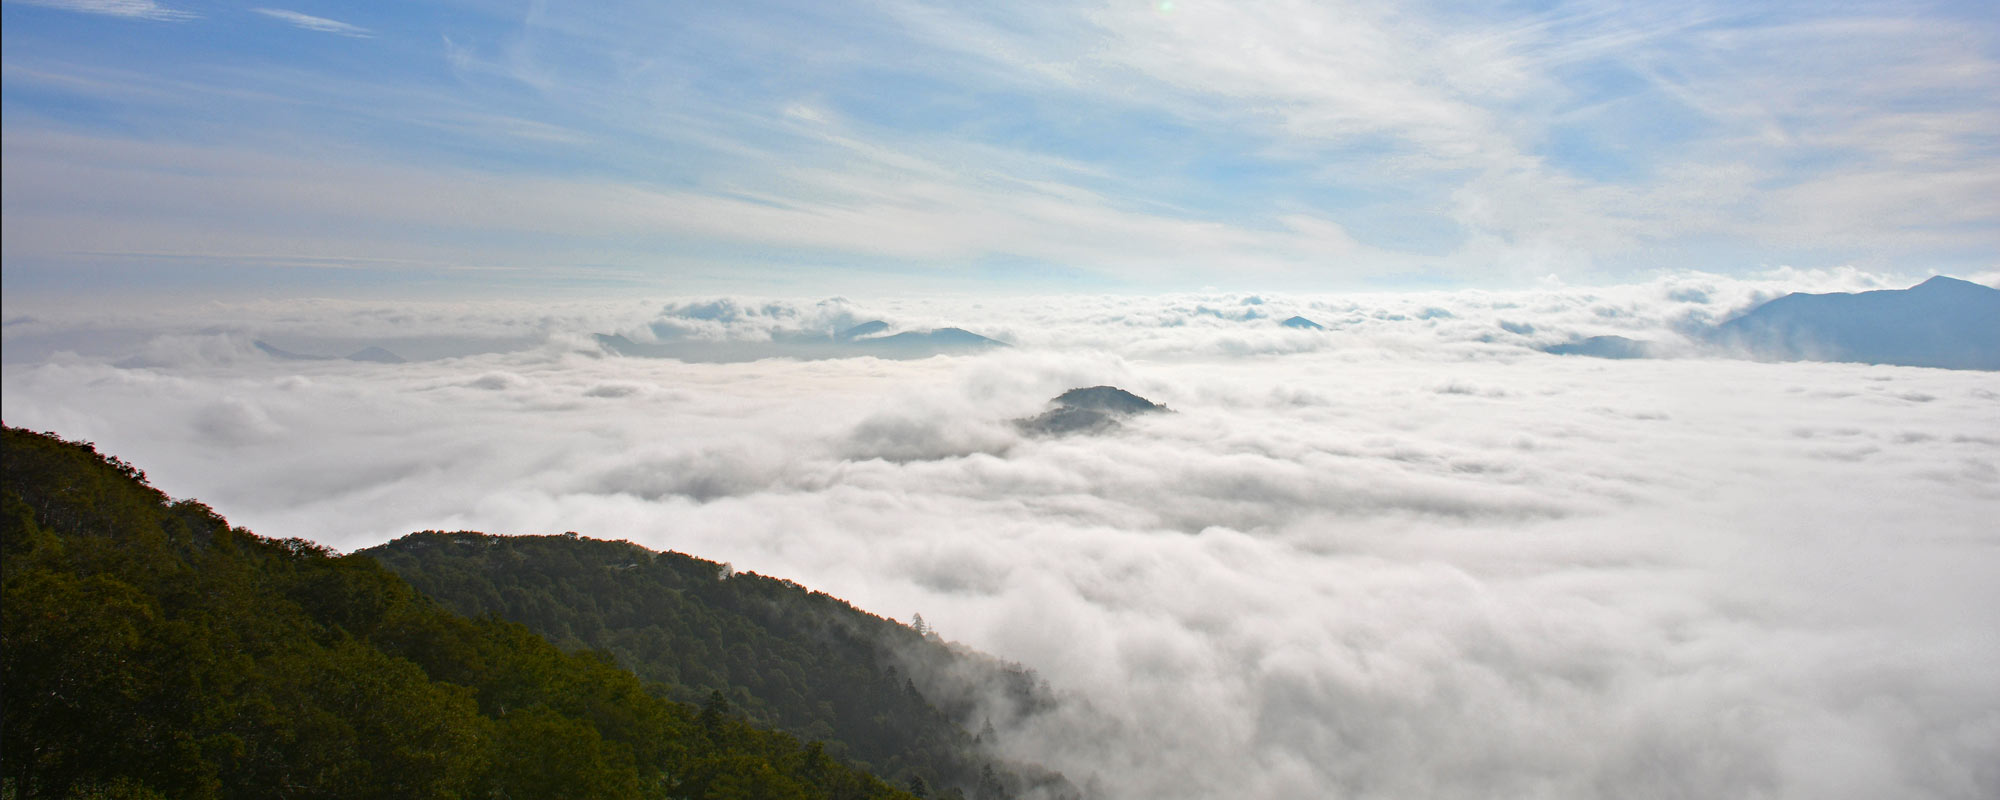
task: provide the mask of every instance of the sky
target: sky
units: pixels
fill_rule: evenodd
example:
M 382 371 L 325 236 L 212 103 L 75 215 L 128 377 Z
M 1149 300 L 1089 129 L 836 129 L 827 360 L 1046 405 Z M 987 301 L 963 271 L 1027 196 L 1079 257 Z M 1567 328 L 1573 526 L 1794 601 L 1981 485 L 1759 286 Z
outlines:
M 1993 798 L 2000 787 L 2000 372 L 1736 359 L 1697 334 L 1784 293 L 1903 289 L 1934 273 L 2000 286 L 2000 20 L 1987 3 L 951 3 L 408 3 L 255 5 L 172 0 L 0 0 L 0 370 L 6 423 L 90 441 L 252 531 L 353 551 L 425 528 L 622 538 L 788 579 L 1036 670 L 1060 702 L 1027 717 L 1000 715 L 991 748 L 1062 771 L 1097 800 L 1237 798 Z M 1118 385 L 1172 409 L 1098 434 L 1043 438 L 1015 426 L 1071 387 Z M 905 361 L 783 347 L 871 319 L 901 333 L 956 326 L 1009 345 Z M 767 357 L 726 360 L 623 357 L 597 337 L 607 335 Z M 1607 361 L 1540 349 L 1607 334 L 1650 342 L 1659 358 Z M 405 364 L 338 358 L 385 347 Z
M 828 592 L 884 617 L 922 617 L 946 638 L 1034 669 L 1058 702 L 1027 717 L 993 713 L 1000 752 L 1062 771 L 1094 800 L 1356 798 L 1990 798 L 2000 794 L 2000 528 L 2000 373 L 1832 363 L 1768 363 L 1703 356 L 1626 360 L 1547 355 L 1534 347 L 1600 333 L 1671 343 L 1675 331 L 1797 288 L 1878 289 L 1886 279 L 1855 270 L 1756 277 L 1678 275 L 1621 286 L 1300 295 L 1232 292 L 971 298 L 404 302 L 313 299 L 163 307 L 115 321 L 81 311 L 10 323 L 4 370 L 6 422 L 87 440 L 137 465 L 169 496 L 198 498 L 258 534 L 307 537 L 348 552 L 422 529 L 598 536 L 688 553 Z M 948 321 L 1015 342 L 1013 347 L 910 361 L 868 357 L 700 362 L 611 355 L 588 334 L 672 329 L 712 339 L 763 341 L 870 319 L 913 330 Z M 1014 427 L 1067 388 L 1115 384 L 1171 408 L 1106 433 L 1042 439 Z M 383 346 L 413 359 L 406 364 L 273 359 L 255 341 L 309 354 Z M 95 335 L 107 344 L 37 353 L 28 343 Z M 1281 327 L 1299 313 L 1326 330 Z
M 1781 268 L 1962 275 L 2000 271 L 2000 19 L 1986 2 L 1637 3 L 1157 2 L 528 3 L 442 2 L 262 5 L 191 0 L 8 0 L 0 6 L 0 137 L 4 137 L 4 286 L 10 307 L 75 297 L 516 296 L 622 291 L 759 293 L 1301 291 L 1624 283 L 1682 270 L 1744 276 Z

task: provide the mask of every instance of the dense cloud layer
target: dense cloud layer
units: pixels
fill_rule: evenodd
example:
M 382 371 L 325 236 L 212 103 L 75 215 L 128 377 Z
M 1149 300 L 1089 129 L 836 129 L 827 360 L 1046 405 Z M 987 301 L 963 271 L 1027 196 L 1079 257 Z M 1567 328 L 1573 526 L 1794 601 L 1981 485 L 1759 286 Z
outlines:
M 2000 585 L 2000 377 L 1994 373 L 1697 359 L 1613 361 L 1539 354 L 1530 347 L 1600 333 L 1670 341 L 1682 325 L 1714 320 L 1787 289 L 1872 288 L 1872 276 L 1836 273 L 1739 282 L 1692 274 L 1621 289 L 1317 298 L 1236 295 L 997 301 L 683 301 L 554 307 L 217 309 L 208 319 L 146 319 L 132 345 L 14 358 L 16 336 L 54 343 L 97 328 L 70 316 L 9 314 L 6 422 L 90 439 L 145 468 L 169 494 L 207 499 L 239 525 L 355 549 L 419 528 L 582 533 L 693 553 L 821 588 L 893 617 L 920 612 L 945 635 L 1037 668 L 1069 702 L 1001 731 L 1006 751 L 1056 767 L 1108 797 L 1989 797 L 2000 793 Z M 978 357 L 693 363 L 607 356 L 588 335 L 676 326 L 720 339 L 879 317 L 912 329 L 955 324 L 1017 345 Z M 1067 388 L 1112 383 L 1172 407 L 1101 436 L 1026 437 L 1012 425 Z M 272 360 L 249 342 L 326 352 L 431 340 L 471 353 L 402 365 Z M 1279 327 L 1293 313 L 1321 322 L 1326 332 Z

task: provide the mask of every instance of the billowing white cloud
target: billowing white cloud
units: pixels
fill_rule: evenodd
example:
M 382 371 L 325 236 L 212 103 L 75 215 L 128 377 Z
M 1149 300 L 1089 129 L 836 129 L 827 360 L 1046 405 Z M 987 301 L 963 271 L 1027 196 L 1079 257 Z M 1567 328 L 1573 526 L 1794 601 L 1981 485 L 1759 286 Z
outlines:
M 1059 769 L 1107 798 L 1616 796 L 1991 797 L 2000 786 L 2000 691 L 1985 666 L 1999 662 L 2000 379 L 1995 373 L 1702 359 L 1612 361 L 1542 355 L 1529 346 L 1605 332 L 1659 340 L 1787 289 L 1868 288 L 1907 281 L 1845 270 L 1733 279 L 1689 272 L 1629 287 L 1317 297 L 1215 293 L 1146 298 L 666 299 L 533 305 L 259 304 L 134 316 L 126 325 L 156 334 L 146 347 L 11 361 L 5 368 L 7 422 L 93 440 L 142 467 L 170 494 L 204 498 L 240 525 L 354 549 L 415 529 L 464 527 L 503 533 L 578 532 L 689 552 L 799 581 L 892 617 L 919 612 L 945 635 L 1036 668 L 1065 701 L 1052 712 L 1001 722 L 1000 748 Z M 723 338 L 837 320 L 959 325 L 1017 345 L 975 357 L 697 363 L 605 356 L 587 334 L 695 319 Z M 1173 408 L 1100 436 L 1026 438 L 1010 425 L 1071 386 L 1117 384 Z M 297 347 L 446 339 L 457 329 L 471 342 L 513 342 L 399 365 L 261 358 L 243 341 L 290 336 Z M 57 307 L 5 328 L 51 341 L 93 324 Z M 1324 332 L 1279 327 L 1292 313 L 1318 320 Z

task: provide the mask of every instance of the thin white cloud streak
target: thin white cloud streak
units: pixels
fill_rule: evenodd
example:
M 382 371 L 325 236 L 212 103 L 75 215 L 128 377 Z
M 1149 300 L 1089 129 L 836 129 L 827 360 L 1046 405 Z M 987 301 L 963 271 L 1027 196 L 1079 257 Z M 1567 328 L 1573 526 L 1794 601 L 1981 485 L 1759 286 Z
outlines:
M 152 0 L 8 0 L 8 2 L 90 14 L 159 21 L 183 21 L 198 18 L 197 14 L 163 6 Z
M 74 92 L 134 109 L 148 107 L 183 107 L 226 102 L 238 107 L 303 106 L 348 118 L 367 118 L 443 131 L 461 141 L 509 141 L 586 145 L 599 144 L 592 137 L 564 125 L 496 113 L 461 95 L 432 86 L 384 85 L 347 76 L 323 76 L 283 70 L 257 70 L 255 85 L 200 79 L 189 75 L 139 71 L 107 64 L 43 61 L 24 59 L 8 61 L 8 80 L 38 84 L 44 88 Z
M 1058 712 L 1001 725 L 1007 752 L 1054 766 L 1112 798 L 1614 796 L 1989 797 L 1999 785 L 2000 691 L 1979 666 L 2000 660 L 1995 518 L 2000 506 L 2000 386 L 1993 373 L 1703 360 L 1623 362 L 1545 356 L 1523 348 L 1540 338 L 1606 330 L 1665 335 L 1690 309 L 1721 315 L 1777 288 L 1871 287 L 1881 279 L 1851 271 L 1738 280 L 1692 273 L 1637 287 L 1334 297 L 1195 295 L 1160 298 L 925 299 L 854 302 L 846 314 L 1010 331 L 1024 346 L 983 357 L 711 364 L 598 357 L 580 333 L 659 320 L 665 302 L 410 307 L 276 303 L 140 316 L 133 324 L 164 330 L 136 368 L 109 365 L 127 356 L 64 356 L 5 367 L 7 421 L 88 438 L 147 469 L 169 493 L 198 496 L 252 529 L 357 547 L 421 527 L 532 533 L 572 530 L 682 550 L 802 582 L 896 617 L 919 611 L 948 635 L 1035 667 L 1069 698 Z M 457 325 L 472 335 L 528 330 L 544 335 L 531 349 L 408 365 L 271 361 L 247 347 L 250 336 L 441 335 Z M 1101 438 L 1024 439 L 1007 424 L 1067 387 L 1116 383 L 1176 409 Z M 11 308 L 8 330 L 75 327 L 61 312 L 22 322 Z M 1276 329 L 1286 314 L 1306 313 L 1332 328 L 1321 334 Z M 219 318 L 243 329 L 203 334 Z
M 266 8 L 252 8 L 252 12 L 281 21 L 301 29 L 338 35 L 353 38 L 369 38 L 373 35 L 371 31 L 365 28 L 341 21 L 309 15 L 296 11 Z
M 1377 272 L 1404 259 L 1356 247 L 1334 224 L 1300 215 L 1276 232 L 1128 209 L 1116 200 L 1060 183 L 1023 181 L 988 172 L 968 173 L 925 162 L 862 159 L 844 171 L 801 169 L 783 172 L 779 185 L 724 192 L 623 183 L 312 161 L 241 151 L 20 133 L 7 137 L 7 251 L 10 258 L 57 259 L 121 252 L 192 257 L 263 253 L 286 257 L 421 260 L 544 265 L 567 258 L 658 266 L 671 244 L 691 241 L 813 250 L 958 268 L 997 255 L 1036 259 L 1115 276 L 1185 282 L 1204 279 L 1217 264 L 1277 280 L 1344 268 L 1321 260 L 1339 256 Z M 506 237 L 535 236 L 526 246 L 481 244 L 476 234 L 464 246 L 436 239 L 482 233 Z M 352 230 L 396 229 L 356 241 Z M 123 212 L 109 220 L 102 212 L 108 202 Z M 343 226 L 335 236 L 318 233 L 334 222 Z M 640 246 L 605 244 L 637 236 Z

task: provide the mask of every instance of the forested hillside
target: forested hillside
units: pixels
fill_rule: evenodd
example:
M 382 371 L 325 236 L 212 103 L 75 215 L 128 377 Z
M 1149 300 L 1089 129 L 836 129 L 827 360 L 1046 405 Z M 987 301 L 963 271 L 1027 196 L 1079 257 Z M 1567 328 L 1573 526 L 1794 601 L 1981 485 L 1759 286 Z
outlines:
M 0 618 L 0 682 L 4 682 L 4 796 L 12 798 L 893 798 L 910 796 L 788 734 L 760 730 L 730 713 L 721 697 L 702 708 L 673 701 L 602 656 L 565 652 L 517 623 L 452 615 L 366 556 L 338 557 L 307 541 L 267 539 L 230 525 L 198 501 L 173 501 L 147 485 L 142 472 L 85 444 L 11 428 L 4 430 L 4 483 L 0 483 L 0 574 L 5 580 Z
M 1007 798 L 1035 790 L 1054 798 L 1076 793 L 1064 778 L 1029 765 L 999 763 L 983 753 L 979 731 L 1050 702 L 1030 673 L 859 610 L 834 597 L 779 579 L 732 571 L 725 565 L 676 553 L 657 553 L 632 544 L 574 536 L 491 536 L 475 533 L 422 532 L 364 551 L 452 610 L 470 616 L 494 614 L 525 625 L 562 646 L 602 651 L 645 678 L 670 686 L 676 698 L 695 700 L 719 693 L 753 720 L 812 740 L 826 740 L 828 752 L 847 757 L 902 786 L 927 787 L 942 797 Z

